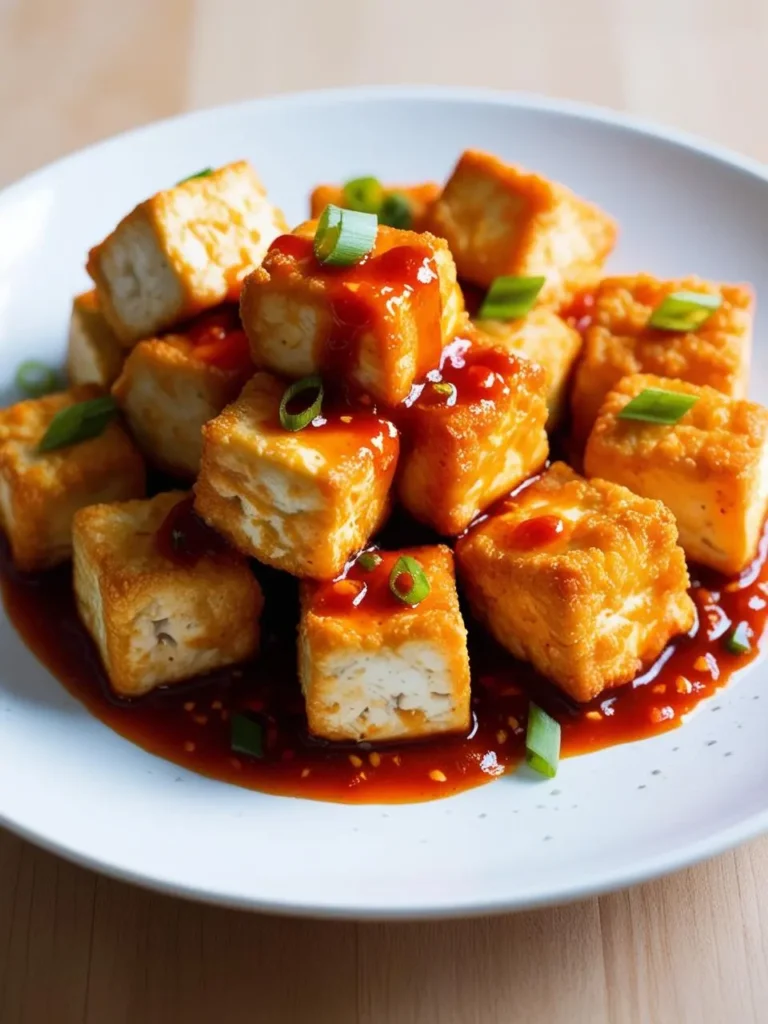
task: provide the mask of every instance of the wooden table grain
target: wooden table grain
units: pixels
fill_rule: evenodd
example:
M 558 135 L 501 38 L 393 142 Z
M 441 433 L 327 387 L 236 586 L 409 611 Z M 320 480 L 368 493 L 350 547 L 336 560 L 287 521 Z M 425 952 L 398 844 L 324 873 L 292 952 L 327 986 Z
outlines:
M 220 1019 L 326 1024 L 493 1024 L 521 1020 L 554 1024 L 706 1024 L 768 1022 L 768 840 L 761 840 L 665 880 L 575 905 L 492 919 L 434 924 L 363 924 L 284 920 L 205 907 L 146 892 L 71 865 L 0 830 L 0 1024 L 196 1024 Z M 255 0 L 0 0 L 0 185 L 59 155 L 114 132 L 189 108 L 276 91 L 354 83 L 426 82 L 526 89 L 613 106 L 700 133 L 768 161 L 768 4 L 763 0 L 515 0 L 282 0 L 271 5 Z

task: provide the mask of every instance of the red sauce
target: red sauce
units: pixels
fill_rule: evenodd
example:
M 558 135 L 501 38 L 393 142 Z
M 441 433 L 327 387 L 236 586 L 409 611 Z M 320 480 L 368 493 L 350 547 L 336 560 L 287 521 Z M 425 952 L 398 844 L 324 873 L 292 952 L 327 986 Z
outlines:
M 569 307 L 562 312 L 563 319 L 582 333 L 589 327 L 592 321 L 595 302 L 595 297 L 593 293 L 589 292 L 584 292 L 577 295 Z
M 409 302 L 418 327 L 419 343 L 417 378 L 439 363 L 442 343 L 441 330 L 441 301 L 438 276 L 432 251 L 427 245 L 414 244 L 382 249 L 389 237 L 380 232 L 376 247 L 371 254 L 352 267 L 335 267 L 319 263 L 315 258 L 312 238 L 284 234 L 273 241 L 268 252 L 285 257 L 285 261 L 267 259 L 271 273 L 277 275 L 293 272 L 292 262 L 309 263 L 302 271 L 328 288 L 332 321 L 321 358 L 323 372 L 333 379 L 357 360 L 357 348 L 365 331 L 378 330 L 384 340 L 382 360 L 395 360 L 403 342 L 397 329 L 396 310 L 405 302 Z
M 201 314 L 180 330 L 194 346 L 194 357 L 198 360 L 228 371 L 242 372 L 253 368 L 249 345 L 245 334 L 241 327 L 237 305 L 228 304 L 206 313 Z
M 439 370 L 430 371 L 425 379 L 414 385 L 408 398 L 401 406 L 391 412 L 392 418 L 407 431 L 409 409 L 428 407 L 448 407 L 496 402 L 509 393 L 509 379 L 515 375 L 520 364 L 515 355 L 500 350 L 473 348 L 470 339 L 461 337 L 456 339 L 443 350 Z
M 565 525 L 562 519 L 554 515 L 542 515 L 522 522 L 515 525 L 509 538 L 510 545 L 518 550 L 529 550 L 550 545 L 564 532 Z
M 69 567 L 36 576 L 15 573 L 6 552 L 0 559 L 0 581 L 7 613 L 27 644 L 60 681 L 101 720 L 147 750 L 203 774 L 267 792 L 349 802 L 403 802 L 449 795 L 485 782 L 515 766 L 523 755 L 525 722 L 529 695 L 559 718 L 563 727 L 563 753 L 568 756 L 650 736 L 679 726 L 682 716 L 715 692 L 757 655 L 757 641 L 749 654 L 731 655 L 722 644 L 733 623 L 747 621 L 757 639 L 765 634 L 768 573 L 765 567 L 766 535 L 758 562 L 740 580 L 729 582 L 711 573 L 694 572 L 693 596 L 699 610 L 699 623 L 693 633 L 672 643 L 655 665 L 632 684 L 610 691 L 590 705 L 577 707 L 529 668 L 502 651 L 473 621 L 468 622 L 473 680 L 473 725 L 469 736 L 452 737 L 411 745 L 339 747 L 314 741 L 307 735 L 295 666 L 295 630 L 298 616 L 297 581 L 259 567 L 258 572 L 267 597 L 261 660 L 131 702 L 112 695 L 93 645 L 76 616 Z M 231 754 L 229 744 L 229 718 L 237 710 L 255 714 L 264 724 L 267 756 L 261 761 Z M 351 572 L 353 587 L 327 587 L 328 599 L 352 605 L 362 592 L 365 601 L 398 600 L 385 592 L 387 562 L 372 575 L 383 585 L 369 594 L 370 579 L 358 565 Z M 392 522 L 381 539 L 388 547 L 431 541 L 424 529 L 403 520 Z
M 160 553 L 174 563 L 183 566 L 193 566 L 204 556 L 226 555 L 229 549 L 223 538 L 200 519 L 194 512 L 194 495 L 190 495 L 172 508 L 166 517 L 156 535 L 156 544 Z

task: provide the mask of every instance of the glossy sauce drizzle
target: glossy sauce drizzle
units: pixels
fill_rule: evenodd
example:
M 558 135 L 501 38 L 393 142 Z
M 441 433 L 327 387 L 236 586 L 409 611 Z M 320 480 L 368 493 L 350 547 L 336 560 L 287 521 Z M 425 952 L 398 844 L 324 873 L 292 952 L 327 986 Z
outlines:
M 263 654 L 260 660 L 130 702 L 112 695 L 93 646 L 75 614 L 69 567 L 37 576 L 15 573 L 5 548 L 0 558 L 2 593 L 9 616 L 27 644 L 72 693 L 109 726 L 151 752 L 203 774 L 267 792 L 346 802 L 403 802 L 449 795 L 485 782 L 517 765 L 522 756 L 529 695 L 557 716 L 563 725 L 563 754 L 582 753 L 668 731 L 754 657 L 765 630 L 768 583 L 765 560 L 768 537 L 764 535 L 759 561 L 738 580 L 730 581 L 695 569 L 692 592 L 700 618 L 692 635 L 673 642 L 653 667 L 634 683 L 606 693 L 590 705 L 576 707 L 538 675 L 499 648 L 480 627 L 468 619 L 473 680 L 473 722 L 470 735 L 380 748 L 333 746 L 312 740 L 306 733 L 303 705 L 295 669 L 295 631 L 298 618 L 297 581 L 259 566 L 257 571 L 266 595 Z M 231 754 L 229 742 L 230 716 L 238 710 L 254 715 L 265 725 L 266 755 L 262 761 Z M 368 594 L 363 572 L 355 568 L 351 587 L 328 590 L 328 600 L 351 606 L 364 590 L 366 603 L 397 601 L 381 587 Z M 424 529 L 397 515 L 380 538 L 390 548 L 433 541 Z M 752 651 L 741 655 L 730 654 L 722 642 L 734 623 L 747 622 L 754 636 Z

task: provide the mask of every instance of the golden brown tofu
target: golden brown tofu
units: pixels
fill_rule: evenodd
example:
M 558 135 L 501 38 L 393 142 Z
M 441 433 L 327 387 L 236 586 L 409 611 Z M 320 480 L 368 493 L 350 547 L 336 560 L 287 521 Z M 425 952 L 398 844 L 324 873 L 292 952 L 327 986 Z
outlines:
M 257 365 L 294 378 L 322 372 L 370 393 L 378 400 L 393 405 L 406 398 L 414 382 L 438 365 L 442 348 L 465 322 L 466 316 L 453 260 L 445 242 L 432 236 L 380 226 L 371 256 L 354 267 L 322 267 L 314 258 L 311 237 L 315 227 L 310 221 L 274 243 L 261 266 L 245 280 L 241 302 L 241 317 Z
M 139 696 L 157 687 L 187 679 L 254 657 L 259 646 L 259 619 L 263 605 L 261 590 L 245 559 L 212 535 L 204 550 L 186 546 L 186 538 L 196 538 L 191 544 L 199 544 L 200 524 L 186 532 L 192 505 L 181 491 L 159 494 L 150 500 L 95 505 L 79 511 L 74 522 L 74 585 L 79 614 L 98 647 L 113 690 L 127 697 Z M 169 521 L 175 532 L 171 543 Z
M 540 468 L 549 454 L 545 423 L 547 418 L 545 373 L 538 365 L 499 350 L 470 347 L 469 341 L 459 340 L 448 349 L 439 380 L 429 380 L 401 418 L 404 437 L 398 480 L 399 497 L 408 512 L 446 537 L 459 534 L 477 514 Z
M 140 342 L 131 352 L 112 393 L 125 415 L 134 437 L 149 462 L 181 479 L 193 479 L 199 471 L 202 449 L 202 427 L 238 395 L 244 384 L 255 373 L 245 335 L 238 327 L 236 306 L 230 311 L 203 316 L 183 334 L 173 334 Z
M 521 355 L 539 364 L 546 372 L 546 397 L 549 412 L 547 426 L 550 431 L 556 428 L 562 420 L 567 400 L 567 391 L 573 368 L 582 346 L 581 334 L 552 311 L 544 308 L 536 308 L 520 319 L 507 322 L 491 320 L 475 320 L 477 331 L 476 344 L 498 348 Z
M 42 570 L 67 561 L 72 553 L 72 519 L 79 508 L 103 501 L 120 500 L 143 496 L 145 487 L 144 463 L 128 434 L 116 420 L 111 421 L 101 435 L 57 450 L 40 453 L 37 448 L 55 415 L 70 406 L 98 397 L 102 392 L 92 384 L 21 403 L 0 411 L 0 526 L 7 535 L 15 566 L 24 571 Z
M 747 390 L 751 346 L 753 297 L 749 286 L 712 283 L 693 277 L 671 281 L 660 281 L 645 274 L 636 276 L 607 278 L 596 289 L 591 325 L 586 329 L 584 349 L 576 371 L 572 393 L 573 435 L 578 446 L 585 443 L 606 394 L 624 376 L 643 373 L 684 380 L 690 383 L 709 386 L 732 397 L 744 397 Z M 649 317 L 666 296 L 679 290 L 722 296 L 722 304 L 697 331 L 688 333 L 654 329 L 648 326 Z
M 408 201 L 411 209 L 412 222 L 411 226 L 413 230 L 419 232 L 425 230 L 428 211 L 441 191 L 441 187 L 433 181 L 416 185 L 384 185 L 383 190 L 385 197 L 395 194 L 402 196 Z M 310 201 L 311 218 L 319 218 L 327 205 L 331 204 L 344 208 L 346 203 L 343 185 L 322 184 L 316 187 L 311 194 Z
M 243 278 L 261 262 L 272 240 L 287 228 L 282 212 L 268 202 L 264 188 L 248 161 L 239 161 L 161 191 L 135 208 L 104 241 L 90 251 L 86 269 L 94 281 L 104 315 L 119 338 L 128 345 L 161 332 L 202 311 L 238 298 Z
M 688 575 L 673 516 L 662 503 L 636 496 L 625 488 L 597 479 L 587 482 L 562 463 L 555 463 L 539 478 L 458 542 L 456 552 L 460 576 L 472 610 L 501 644 L 518 657 L 529 662 L 576 701 L 587 702 L 607 688 L 628 682 L 660 654 L 671 638 L 692 628 L 696 609 L 687 593 Z
M 370 572 L 355 565 L 345 579 L 333 582 L 302 584 L 302 609 L 299 636 L 299 673 L 305 698 L 309 732 L 318 737 L 333 741 L 374 741 L 417 739 L 448 732 L 466 732 L 470 723 L 470 681 L 466 634 L 455 585 L 453 556 L 449 549 L 442 545 L 379 553 L 383 561 Z M 389 578 L 400 555 L 416 559 L 429 581 L 429 595 L 416 606 L 401 602 L 390 590 Z
M 599 278 L 602 266 L 615 244 L 618 226 L 607 214 L 561 185 L 479 150 L 467 150 L 461 156 L 441 195 L 434 203 L 427 217 L 427 229 L 447 240 L 461 277 L 486 288 L 500 275 L 545 276 L 546 281 L 539 295 L 539 303 L 559 309 L 567 305 L 577 293 L 593 286 Z
M 101 311 L 95 289 L 75 297 L 71 315 L 68 341 L 67 372 L 70 385 L 94 384 L 107 391 L 119 375 L 127 352 L 108 324 Z
M 203 518 L 242 552 L 300 577 L 329 579 L 340 573 L 350 555 L 361 548 L 384 521 L 389 509 L 388 495 L 397 462 L 399 446 L 398 432 L 390 422 L 369 412 L 344 410 L 340 413 L 325 409 L 307 428 L 293 433 L 282 427 L 277 413 L 286 385 L 269 374 L 259 373 L 247 384 L 239 398 L 205 427 L 202 469 L 195 488 L 197 510 Z
M 677 520 L 680 543 L 689 558 L 728 574 L 738 573 L 755 558 L 768 505 L 768 411 L 756 403 L 730 398 L 713 389 L 650 375 L 624 377 L 606 397 L 589 439 L 585 456 L 585 473 L 621 484 L 640 495 L 665 502 Z M 626 404 L 648 387 L 695 396 L 696 404 L 674 425 L 664 425 L 616 418 Z

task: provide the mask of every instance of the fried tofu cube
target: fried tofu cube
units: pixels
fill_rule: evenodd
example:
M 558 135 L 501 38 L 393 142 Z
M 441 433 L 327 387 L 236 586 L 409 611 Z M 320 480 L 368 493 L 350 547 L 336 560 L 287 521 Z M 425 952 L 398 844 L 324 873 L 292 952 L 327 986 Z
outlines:
M 67 374 L 71 386 L 95 384 L 107 391 L 120 374 L 126 355 L 126 351 L 107 322 L 101 310 L 95 289 L 74 297 L 68 339 Z
M 383 185 L 383 193 L 385 198 L 395 194 L 406 199 L 410 205 L 412 221 L 411 226 L 413 230 L 419 232 L 425 230 L 428 211 L 441 191 L 441 186 L 432 182 L 413 185 Z M 311 194 L 310 200 L 311 218 L 319 218 L 328 204 L 332 204 L 344 208 L 346 203 L 343 185 L 334 185 L 324 184 L 316 187 Z
M 259 373 L 247 384 L 239 398 L 204 428 L 204 445 L 201 471 L 196 486 L 196 508 L 202 518 L 245 554 L 300 577 L 329 579 L 340 573 L 350 555 L 361 548 L 384 521 L 389 510 L 389 491 L 398 459 L 399 439 L 396 428 L 388 421 L 366 411 L 347 410 L 339 414 L 327 409 L 303 430 L 292 432 L 280 425 L 279 407 L 286 385 L 269 374 Z
M 241 318 L 257 365 L 294 378 L 324 371 L 371 394 L 376 399 L 393 406 L 406 398 L 414 382 L 438 365 L 442 349 L 465 323 L 466 317 L 453 259 L 445 242 L 431 235 L 380 226 L 370 258 L 353 267 L 323 267 L 314 258 L 311 238 L 315 227 L 311 221 L 275 242 L 261 266 L 245 280 L 241 301 Z
M 562 463 L 555 463 L 535 482 L 505 503 L 499 513 L 485 520 L 458 542 L 456 553 L 460 576 L 472 611 L 502 645 L 519 658 L 529 662 L 576 701 L 587 702 L 605 689 L 629 682 L 661 653 L 672 636 L 689 631 L 695 620 L 695 607 L 687 592 L 689 581 L 684 555 L 677 542 L 677 529 L 671 512 L 658 501 L 638 497 L 623 487 L 598 479 L 587 482 Z
M 99 436 L 56 450 L 40 453 L 37 448 L 55 415 L 73 405 L 98 397 L 103 392 L 91 384 L 64 392 L 22 402 L 0 411 L 0 527 L 7 534 L 15 566 L 24 571 L 40 571 L 67 561 L 72 553 L 72 520 L 78 509 L 98 502 L 143 497 L 145 488 L 144 461 L 127 433 L 114 419 Z
M 199 471 L 203 444 L 202 428 L 210 420 L 216 417 L 239 393 L 245 383 L 255 372 L 245 336 L 238 326 L 236 307 L 229 311 L 203 317 L 184 334 L 173 334 L 140 342 L 131 352 L 112 391 L 126 418 L 135 439 L 148 460 L 157 467 L 181 479 L 193 479 Z M 205 340 L 219 333 L 219 340 Z
M 555 429 L 562 420 L 566 408 L 568 388 L 574 366 L 582 346 L 581 334 L 552 311 L 545 308 L 535 308 L 524 317 L 508 322 L 493 320 L 475 320 L 477 331 L 476 344 L 498 348 L 521 355 L 537 363 L 544 369 L 546 376 L 546 397 L 549 414 L 547 424 L 549 430 Z
M 713 389 L 650 375 L 634 375 L 622 379 L 606 397 L 587 444 L 584 467 L 588 476 L 597 476 L 625 486 L 637 494 L 662 501 L 676 517 L 681 545 L 689 558 L 727 574 L 737 574 L 755 559 L 768 505 L 768 410 L 753 402 L 730 398 Z M 649 387 L 694 396 L 698 400 L 675 425 L 664 425 L 617 418 L 626 404 Z
M 332 741 L 355 741 L 416 740 L 443 733 L 467 731 L 470 723 L 470 679 L 466 632 L 459 607 L 455 581 L 453 555 L 447 547 L 440 545 L 379 553 L 383 561 L 370 572 L 354 566 L 345 579 L 326 583 L 306 582 L 302 584 L 299 641 L 299 670 L 310 734 Z M 417 606 L 401 602 L 390 590 L 389 578 L 401 554 L 417 560 L 429 582 L 429 593 Z
M 546 375 L 539 365 L 497 349 L 474 348 L 464 340 L 456 342 L 447 352 L 439 381 L 429 381 L 407 410 L 402 421 L 404 440 L 398 479 L 399 499 L 412 515 L 445 536 L 455 536 L 465 529 L 476 515 L 540 468 L 548 456 L 546 389 Z
M 567 305 L 577 293 L 594 285 L 600 276 L 601 267 L 615 244 L 618 226 L 607 214 L 561 185 L 479 150 L 467 150 L 461 156 L 441 195 L 432 206 L 427 218 L 427 230 L 447 240 L 461 277 L 486 288 L 500 275 L 545 276 L 546 281 L 539 295 L 539 303 L 558 309 Z
M 710 386 L 731 397 L 744 397 L 747 392 L 752 334 L 753 296 L 749 286 L 713 283 L 692 277 L 664 282 L 642 273 L 634 276 L 605 278 L 596 289 L 591 324 L 586 330 L 584 349 L 576 371 L 572 393 L 573 433 L 575 442 L 581 446 L 585 443 L 606 394 L 624 376 L 643 373 L 683 380 L 693 384 Z M 648 326 L 649 317 L 666 296 L 679 290 L 722 296 L 722 304 L 698 330 L 688 333 L 656 329 Z
M 113 690 L 126 697 L 140 696 L 157 687 L 171 684 L 249 659 L 256 654 L 259 644 L 259 619 L 263 605 L 262 592 L 245 559 L 217 540 L 203 551 L 173 557 L 173 546 L 163 543 L 164 524 L 185 499 L 184 491 L 159 494 L 152 499 L 91 506 L 80 511 L 74 521 L 74 587 L 79 614 L 98 648 Z M 177 532 L 184 534 L 183 518 L 175 519 Z
M 106 239 L 90 251 L 86 269 L 94 281 L 104 315 L 117 336 L 128 345 L 175 326 L 179 322 L 223 302 L 237 300 L 243 278 L 260 263 L 273 239 L 287 229 L 282 212 L 268 202 L 263 185 L 247 160 L 226 165 L 206 175 L 185 180 L 139 204 Z

